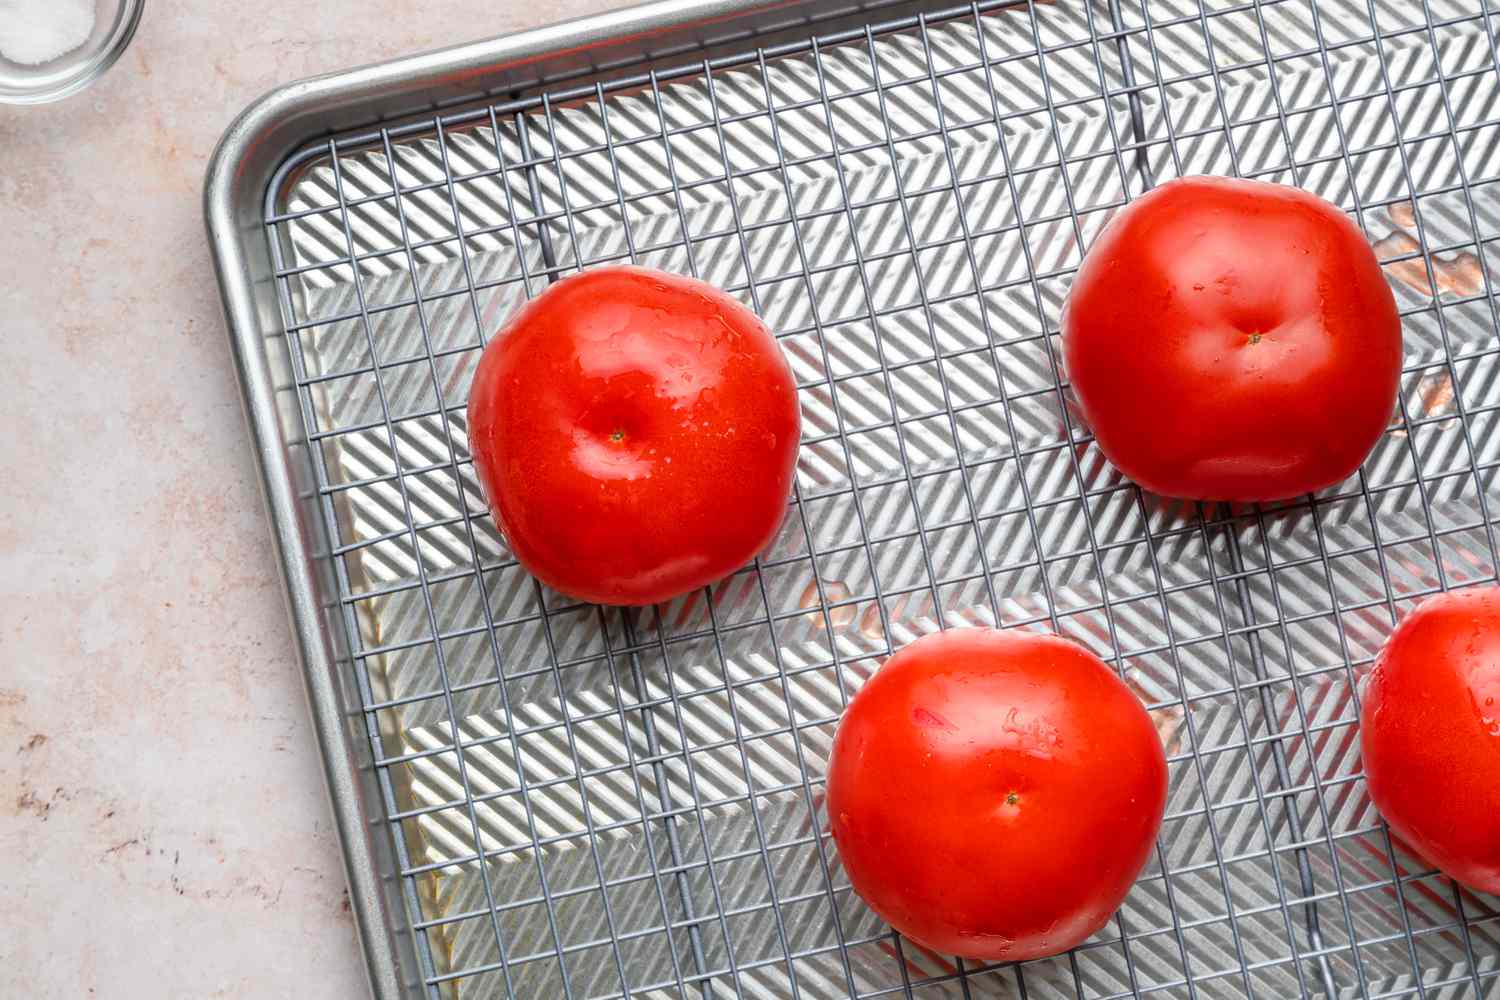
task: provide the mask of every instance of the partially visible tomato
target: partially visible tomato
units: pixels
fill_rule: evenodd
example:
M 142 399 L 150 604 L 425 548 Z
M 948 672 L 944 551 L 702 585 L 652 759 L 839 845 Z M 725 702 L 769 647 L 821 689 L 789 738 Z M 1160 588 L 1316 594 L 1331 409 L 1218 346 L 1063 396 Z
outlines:
M 1055 636 L 1015 630 L 961 629 L 923 637 L 891 657 L 854 697 L 836 731 L 828 772 L 827 803 L 833 837 L 853 887 L 875 911 L 910 939 L 938 951 L 982 960 L 1024 960 L 1066 951 L 1099 930 L 1118 907 L 1150 855 L 1163 815 L 1168 780 L 1163 749 L 1149 715 L 1131 691 L 1103 662 L 1079 645 Z
M 1361 748 L 1369 795 L 1394 832 L 1424 858 L 1453 878 L 1477 890 L 1500 894 L 1500 588 L 1492 585 L 1449 592 L 1424 601 L 1401 621 L 1379 654 L 1362 697 Z
M 716 581 L 749 562 L 769 543 L 788 509 L 800 435 L 799 407 L 792 372 L 774 338 L 752 311 L 719 289 L 692 279 L 633 266 L 593 269 L 557 282 L 515 314 L 484 351 L 473 380 L 468 407 L 469 443 L 478 475 L 502 531 L 519 561 L 545 584 L 572 596 L 599 603 L 637 605 L 666 600 Z
M 1165 496 L 1250 502 L 1291 497 L 1337 484 L 1355 472 L 1393 418 L 1402 356 L 1401 329 L 1393 294 L 1368 243 L 1351 220 L 1334 206 L 1305 191 L 1264 182 L 1193 176 L 1163 184 L 1122 209 L 1092 245 L 1074 281 L 1061 326 L 1066 372 L 1102 452 L 1121 472 L 1148 490 Z

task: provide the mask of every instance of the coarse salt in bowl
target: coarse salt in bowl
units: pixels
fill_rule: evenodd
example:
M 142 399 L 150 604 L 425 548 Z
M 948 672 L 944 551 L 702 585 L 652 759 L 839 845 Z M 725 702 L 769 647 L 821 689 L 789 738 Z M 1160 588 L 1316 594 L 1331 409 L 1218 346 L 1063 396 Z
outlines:
M 61 99 L 86 87 L 113 65 L 133 38 L 142 10 L 144 0 L 0 0 L 0 103 L 35 104 Z

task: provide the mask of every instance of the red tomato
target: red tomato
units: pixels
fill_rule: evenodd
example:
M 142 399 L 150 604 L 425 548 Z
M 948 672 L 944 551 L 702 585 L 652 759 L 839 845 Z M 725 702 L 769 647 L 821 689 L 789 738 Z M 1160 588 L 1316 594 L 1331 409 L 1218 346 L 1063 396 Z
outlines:
M 1362 704 L 1361 749 L 1370 797 L 1396 834 L 1441 871 L 1476 890 L 1500 894 L 1500 587 L 1487 586 L 1445 593 L 1425 601 L 1403 619 L 1384 646 L 1369 677 Z
M 544 583 L 571 596 L 599 603 L 638 605 L 665 600 L 711 583 L 745 564 L 770 542 L 787 509 L 799 444 L 800 418 L 793 375 L 776 341 L 754 313 L 724 292 L 696 280 L 633 266 L 593 269 L 557 282 L 515 314 L 485 350 L 474 376 L 468 408 L 468 434 L 476 470 L 503 534 L 520 562 Z
M 1393 417 L 1402 355 L 1400 323 L 1392 293 L 1369 245 L 1353 222 L 1334 206 L 1302 190 L 1263 182 L 1195 176 L 1161 185 L 1124 208 L 1101 233 L 1076 276 L 1061 326 L 1067 375 L 1104 455 L 1146 490 L 1167 496 L 1247 502 L 1291 497 L 1336 484 L 1355 472 Z
M 853 887 L 877 913 L 909 938 L 934 950 L 984 960 L 1024 960 L 1066 951 L 1099 930 L 1116 910 L 1151 853 L 1165 805 L 1167 774 L 1162 746 L 1148 713 L 1124 683 L 1087 649 L 1060 637 L 1016 630 L 962 629 L 923 637 L 889 659 L 853 698 L 836 732 L 828 770 L 827 803 L 834 840 Z

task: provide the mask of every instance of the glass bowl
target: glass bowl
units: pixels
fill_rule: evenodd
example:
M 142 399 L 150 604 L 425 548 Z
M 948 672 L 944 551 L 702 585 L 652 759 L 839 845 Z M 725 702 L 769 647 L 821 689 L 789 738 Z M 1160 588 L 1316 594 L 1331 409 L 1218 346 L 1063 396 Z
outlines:
M 89 38 L 82 45 L 51 60 L 35 65 L 17 63 L 0 55 L 0 104 L 38 104 L 58 100 L 84 89 L 105 72 L 124 52 L 134 35 L 141 16 L 144 0 L 96 0 L 95 23 Z

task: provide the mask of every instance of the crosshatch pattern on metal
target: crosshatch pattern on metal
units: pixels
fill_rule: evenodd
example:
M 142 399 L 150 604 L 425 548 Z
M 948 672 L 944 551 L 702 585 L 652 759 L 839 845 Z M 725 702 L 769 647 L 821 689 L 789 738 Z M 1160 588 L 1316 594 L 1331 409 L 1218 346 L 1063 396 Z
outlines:
M 1500 901 L 1460 890 L 1390 840 L 1364 794 L 1357 749 L 1358 683 L 1394 621 L 1425 594 L 1496 577 L 1500 390 L 1494 268 L 1500 237 L 1500 73 L 1495 16 L 1472 3 L 1282 1 L 1200 6 L 1181 1 L 978 4 L 602 84 L 585 82 L 395 129 L 335 139 L 290 161 L 268 197 L 266 217 L 298 395 L 358 686 L 426 993 L 432 996 L 693 997 L 1500 997 Z M 932 954 L 890 933 L 849 890 L 823 815 L 823 767 L 839 712 L 890 650 L 939 628 L 981 624 L 1056 629 L 1104 655 L 1150 707 L 1170 756 L 1171 798 L 1156 854 L 1116 919 L 1079 950 L 1050 960 L 989 967 Z M 1112 211 L 1154 184 L 1184 173 L 1238 174 L 1298 184 L 1346 207 L 1381 254 L 1404 315 L 1405 373 L 1394 423 L 1357 476 L 1312 498 L 1256 507 L 1190 504 L 1141 494 L 1104 462 L 1069 400 L 1055 332 L 1073 269 Z M 806 424 L 796 491 L 779 537 L 757 563 L 707 591 L 644 611 L 581 606 L 536 584 L 511 560 L 475 485 L 464 434 L 466 388 L 483 342 L 517 304 L 560 275 L 615 260 L 695 274 L 741 296 L 778 332 L 800 382 Z

